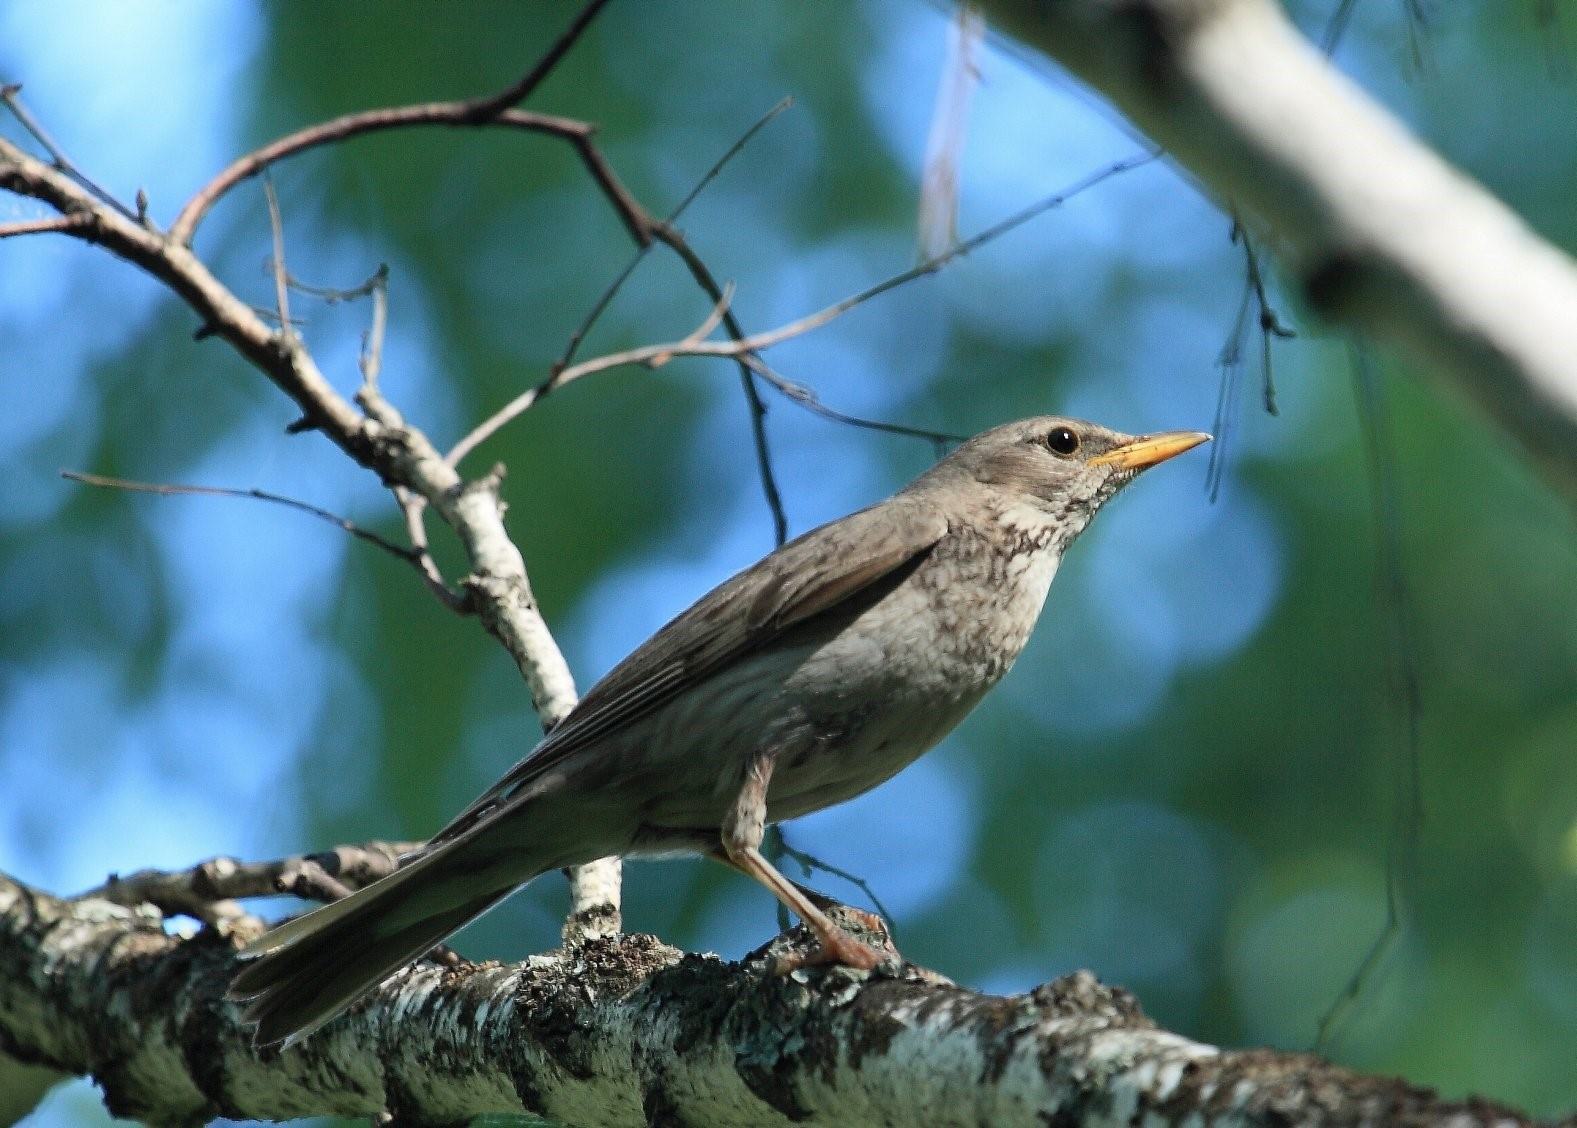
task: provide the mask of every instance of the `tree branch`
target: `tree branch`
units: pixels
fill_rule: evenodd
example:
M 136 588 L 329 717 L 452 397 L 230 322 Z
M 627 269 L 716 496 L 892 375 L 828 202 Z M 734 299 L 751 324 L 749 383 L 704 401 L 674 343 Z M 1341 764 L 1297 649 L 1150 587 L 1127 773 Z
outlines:
M 1530 1122 L 1514 1109 L 1479 1100 L 1449 1101 L 1399 1080 L 1359 1076 L 1306 1054 L 1220 1050 L 1156 1029 L 1127 994 L 1079 973 L 1010 999 L 975 993 L 915 967 L 880 975 L 828 968 L 779 978 L 764 971 L 770 959 L 803 937 L 796 932 L 738 964 L 679 952 L 645 935 L 603 940 L 510 965 L 417 966 L 389 980 L 365 1003 L 288 1052 L 254 1050 L 224 992 L 241 938 L 207 930 L 188 940 L 167 934 L 156 911 L 91 899 L 66 902 L 0 875 L 0 1050 L 18 1060 L 96 1079 L 112 1113 L 157 1125 L 195 1125 L 214 1118 L 287 1119 L 311 1115 L 386 1116 L 408 1124 L 454 1124 L 485 1113 L 535 1114 L 569 1125 L 780 1125 L 794 1120 L 837 1125 L 1119 1123 L 1510 1125 Z
M 361 412 L 331 385 L 299 338 L 283 325 L 277 332 L 215 277 L 195 254 L 172 234 L 125 217 L 99 201 L 63 173 L 0 138 L 0 187 L 40 200 L 61 212 L 85 217 L 67 234 L 101 245 L 163 282 L 197 313 L 205 335 L 220 336 L 297 403 L 305 426 L 321 431 L 360 465 L 375 471 L 386 484 L 420 499 L 454 530 L 465 549 L 472 572 L 462 581 L 481 620 L 511 654 L 525 679 L 545 728 L 551 728 L 571 709 L 577 698 L 571 673 L 535 602 L 521 553 L 506 533 L 498 489 L 503 473 L 501 466 L 477 481 L 466 482 L 420 430 L 407 424 L 372 381 L 364 381 L 358 396 Z M 599 876 L 599 889 L 617 888 L 614 882 Z M 617 904 L 603 917 L 617 920 Z
M 1577 269 L 1568 257 L 1533 234 L 1509 209 L 1435 155 L 1342 75 L 1294 29 L 1273 0 L 981 0 L 984 10 L 1007 30 L 1041 48 L 1106 95 L 1216 193 L 1226 207 L 1244 212 L 1274 234 L 1286 270 L 1319 311 L 1392 346 L 1460 392 L 1524 446 L 1547 481 L 1577 499 Z
M 216 857 L 180 872 L 144 870 L 125 876 L 111 875 L 106 883 L 79 896 L 76 900 L 101 900 L 124 907 L 151 906 L 166 916 L 187 915 L 208 924 L 222 926 L 251 918 L 238 903 L 239 899 L 286 894 L 317 901 L 333 901 L 395 871 L 401 856 L 419 848 L 421 843 L 372 843 L 361 846 L 342 846 L 331 850 L 264 862 L 244 863 L 229 857 Z

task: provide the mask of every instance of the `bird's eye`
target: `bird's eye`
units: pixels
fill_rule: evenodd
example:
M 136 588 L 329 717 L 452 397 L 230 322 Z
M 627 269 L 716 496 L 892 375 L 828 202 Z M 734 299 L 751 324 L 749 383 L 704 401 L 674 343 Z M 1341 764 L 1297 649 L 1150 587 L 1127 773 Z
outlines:
M 1060 456 L 1070 456 L 1078 450 L 1080 443 L 1079 436 L 1072 430 L 1066 427 L 1060 427 L 1051 431 L 1046 438 L 1046 445 L 1054 453 Z

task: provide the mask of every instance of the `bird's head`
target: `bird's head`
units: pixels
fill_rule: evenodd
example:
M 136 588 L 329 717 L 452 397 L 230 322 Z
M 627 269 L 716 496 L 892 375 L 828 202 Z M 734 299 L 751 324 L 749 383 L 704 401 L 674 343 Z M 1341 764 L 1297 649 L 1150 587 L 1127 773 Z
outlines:
M 1142 471 L 1211 439 L 1204 432 L 1176 431 L 1134 436 L 1081 420 L 1055 416 L 1043 416 L 1013 422 L 988 430 L 965 442 L 915 484 L 919 487 L 946 485 L 982 491 L 989 504 L 1004 519 L 1022 526 L 1044 528 L 1061 549 L 1080 533 L 1099 507 Z

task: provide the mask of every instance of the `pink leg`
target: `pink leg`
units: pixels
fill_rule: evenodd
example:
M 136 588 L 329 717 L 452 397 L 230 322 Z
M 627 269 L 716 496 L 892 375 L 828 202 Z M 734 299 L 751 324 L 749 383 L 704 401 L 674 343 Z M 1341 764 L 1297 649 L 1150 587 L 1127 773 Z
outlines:
M 777 968 L 780 974 L 808 964 L 835 963 L 867 970 L 876 966 L 884 957 L 881 953 L 853 938 L 836 925 L 815 902 L 806 890 L 784 877 L 759 851 L 765 828 L 766 795 L 772 769 L 772 757 L 760 753 L 751 761 L 740 794 L 722 827 L 722 859 L 767 887 L 781 903 L 802 919 L 819 940 L 819 949 Z

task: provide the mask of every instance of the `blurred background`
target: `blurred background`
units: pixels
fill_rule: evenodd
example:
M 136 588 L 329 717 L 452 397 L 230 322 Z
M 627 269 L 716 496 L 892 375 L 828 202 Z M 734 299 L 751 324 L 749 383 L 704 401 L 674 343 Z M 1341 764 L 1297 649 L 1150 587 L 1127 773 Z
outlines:
M 965 435 L 1018 416 L 1058 410 L 1133 431 L 1180 427 L 1223 430 L 1214 500 L 1203 451 L 1151 474 L 1106 512 L 1063 565 L 1038 632 L 1013 675 L 946 744 L 870 796 L 786 827 L 788 844 L 862 877 L 890 914 L 905 955 L 986 991 L 1017 992 L 1082 966 L 1131 989 L 1161 1024 L 1212 1043 L 1306 1049 L 1317 1042 L 1339 1062 L 1556 1114 L 1577 1107 L 1577 544 L 1572 513 L 1500 437 L 1418 373 L 1355 352 L 1269 282 L 1269 302 L 1298 337 L 1271 343 L 1279 415 L 1265 413 L 1260 339 L 1229 219 L 1173 167 L 1161 161 L 1115 176 L 964 259 L 771 352 L 774 365 L 840 410 Z M 286 436 L 290 404 L 218 342 L 193 343 L 191 314 L 132 268 L 58 236 L 0 243 L 0 870 L 64 894 L 123 871 L 428 834 L 533 744 L 540 731 L 512 662 L 475 624 L 449 615 L 401 564 L 311 518 L 257 502 L 95 492 L 59 479 L 59 469 L 279 491 L 399 534 L 389 495 L 318 436 Z M 610 162 L 651 211 L 665 213 L 760 115 L 787 94 L 796 100 L 706 190 L 681 223 L 753 331 L 777 326 L 915 263 L 919 187 L 948 54 L 950 14 L 921 0 L 872 0 L 841 7 L 693 0 L 613 4 L 530 105 L 599 123 Z M 0 6 L 0 70 L 78 163 L 123 198 L 145 187 L 160 222 L 231 157 L 289 129 L 356 108 L 491 93 L 519 75 L 576 10 L 572 3 L 416 7 L 24 1 Z M 383 135 L 301 157 L 275 170 L 292 272 L 316 285 L 353 286 L 386 261 L 391 275 L 385 389 L 442 446 L 544 373 L 632 247 L 566 146 L 528 135 L 431 130 Z M 545 611 L 583 688 L 697 595 L 773 547 L 736 373 L 720 362 L 678 360 L 656 373 L 620 369 L 568 387 L 495 437 L 468 464 L 507 463 L 510 520 Z M 1576 35 L 1554 5 L 1303 0 L 1294 15 L 1316 37 L 1345 12 L 1337 63 L 1558 245 L 1577 249 Z M 959 233 L 966 235 L 1144 148 L 1114 112 L 1042 62 L 987 41 L 959 158 Z M 792 533 L 880 498 L 931 463 L 933 445 L 833 424 L 773 397 L 768 428 Z M 776 930 L 774 904 L 754 884 L 701 861 L 629 865 L 625 925 L 736 958 Z M 662 251 L 651 254 L 597 328 L 586 354 L 685 336 L 710 305 Z M 233 193 L 202 229 L 197 248 L 245 298 L 272 305 L 266 210 L 255 182 Z M 549 876 L 463 935 L 462 951 L 513 958 L 556 945 L 566 883 Z M 295 298 L 294 311 L 324 370 L 349 390 L 368 309 Z M 105 1120 L 90 1084 L 55 1089 L 36 1124 Z M 811 882 L 862 904 L 865 893 L 823 872 Z M 0 220 L 37 213 L 7 197 Z M 451 575 L 459 556 L 434 532 Z

